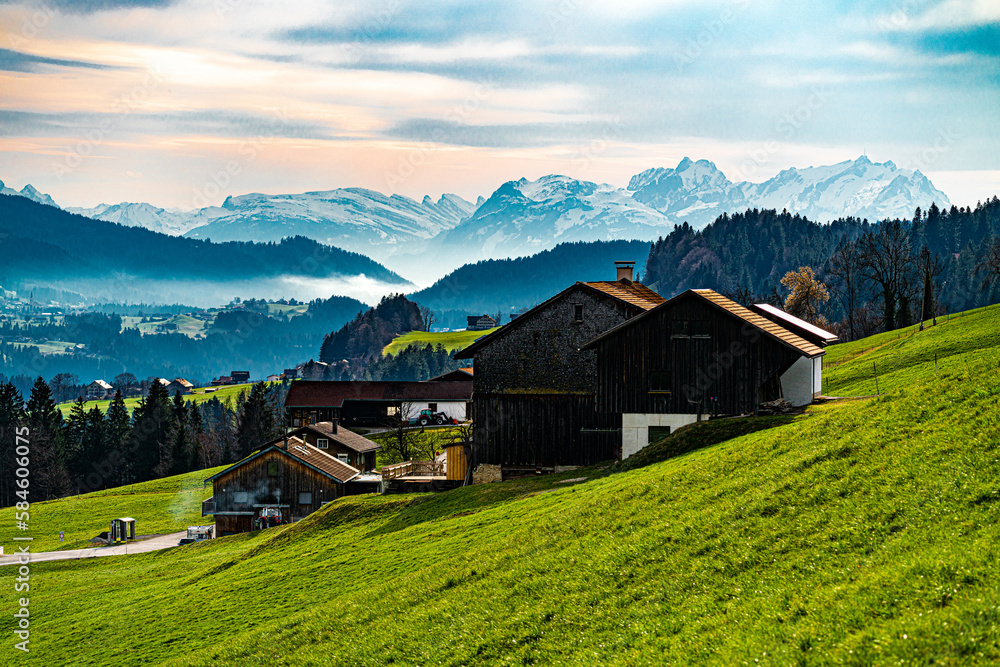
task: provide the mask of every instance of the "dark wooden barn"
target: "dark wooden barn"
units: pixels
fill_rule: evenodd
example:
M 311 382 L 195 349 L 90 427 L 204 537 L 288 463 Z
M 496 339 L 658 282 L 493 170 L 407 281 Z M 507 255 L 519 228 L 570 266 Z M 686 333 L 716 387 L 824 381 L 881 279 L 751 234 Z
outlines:
M 602 333 L 664 302 L 662 297 L 641 284 L 632 281 L 632 262 L 621 262 L 618 267 L 618 281 L 578 282 L 453 356 L 458 359 L 474 359 L 472 466 L 499 465 L 505 473 L 590 464 L 613 458 L 617 453 L 620 423 L 598 413 L 594 406 L 597 383 L 596 352 L 579 348 Z
M 603 334 L 582 347 L 597 353 L 597 411 L 618 418 L 622 427 L 622 458 L 626 458 L 654 440 L 681 426 L 714 415 L 741 415 L 755 412 L 760 403 L 783 397 L 782 377 L 800 358 L 815 359 L 825 354 L 821 348 L 769 320 L 710 290 L 689 290 Z
M 285 523 L 300 520 L 326 503 L 353 492 L 346 487 L 363 476 L 360 471 L 296 437 L 268 446 L 206 480 L 213 484 L 213 496 L 203 503 L 203 515 L 214 514 L 217 535 L 222 536 L 254 530 L 254 522 L 264 508 L 278 508 Z

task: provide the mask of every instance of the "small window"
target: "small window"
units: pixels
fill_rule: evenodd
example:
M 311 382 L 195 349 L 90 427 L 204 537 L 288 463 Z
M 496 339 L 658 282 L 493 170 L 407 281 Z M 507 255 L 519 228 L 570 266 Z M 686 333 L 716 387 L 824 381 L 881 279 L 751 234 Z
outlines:
M 649 392 L 654 393 L 671 393 L 672 389 L 672 373 L 668 370 L 663 370 L 659 371 L 653 371 L 650 373 L 649 386 Z
M 690 322 L 686 320 L 673 320 L 671 328 L 671 333 L 673 338 L 685 338 L 690 336 L 689 328 Z
M 349 463 L 349 455 L 344 453 L 338 453 L 337 455 L 337 459 L 346 464 Z
M 274 477 L 278 476 L 279 472 L 278 467 L 278 461 L 269 461 L 267 469 L 268 473 L 267 473 L 269 477 Z
M 298 427 L 302 425 L 301 423 L 301 419 L 299 418 L 293 418 L 292 423 L 293 427 Z
M 234 503 L 239 504 L 246 504 L 248 501 L 248 492 L 244 491 L 238 491 L 233 493 L 233 499 Z
M 648 426 L 648 443 L 651 444 L 668 436 L 671 431 L 671 427 L 667 426 Z
M 313 504 L 311 492 L 300 492 L 298 496 L 298 505 L 304 505 L 310 506 Z
M 690 327 L 691 337 L 696 338 L 711 338 L 711 331 L 710 322 L 705 320 L 695 320 L 690 323 Z
M 386 409 L 387 416 L 397 416 L 400 412 L 400 408 L 396 406 L 388 406 Z
M 428 403 L 428 409 L 432 411 L 432 412 L 436 412 L 438 410 L 437 405 L 437 403 Z
M 574 323 L 582 323 L 584 316 L 584 309 L 582 304 L 574 304 Z
M 328 449 L 329 442 L 328 438 L 317 438 L 317 448 L 322 449 Z

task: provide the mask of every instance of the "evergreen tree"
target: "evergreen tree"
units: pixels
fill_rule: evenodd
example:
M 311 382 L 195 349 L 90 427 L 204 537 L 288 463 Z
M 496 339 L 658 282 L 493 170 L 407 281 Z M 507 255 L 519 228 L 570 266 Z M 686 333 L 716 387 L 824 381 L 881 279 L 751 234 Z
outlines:
M 253 385 L 249 395 L 240 405 L 236 437 L 238 451 L 237 455 L 241 458 L 254 451 L 266 442 L 280 435 L 280 424 L 276 417 L 276 409 L 267 386 L 264 382 L 259 382 Z
M 131 420 L 120 389 L 116 393 L 109 407 L 106 417 L 106 436 L 110 462 L 113 469 L 111 484 L 116 486 L 128 484 L 134 482 L 134 472 L 131 458 L 128 454 L 129 438 L 131 430 Z
M 173 427 L 170 474 L 174 475 L 186 473 L 190 470 L 192 454 L 192 445 L 189 438 L 188 421 L 188 408 L 179 391 L 174 394 L 173 405 Z
M 70 482 L 67 472 L 62 440 L 62 418 L 56 407 L 50 388 L 42 377 L 38 377 L 32 389 L 26 408 L 25 422 L 29 429 L 29 436 L 32 455 L 32 497 L 36 500 L 58 498 L 68 490 Z
M 133 426 L 129 439 L 129 454 L 136 481 L 147 481 L 164 475 L 170 468 L 170 456 L 171 436 L 173 428 L 173 412 L 168 393 L 164 386 L 155 379 L 150 383 L 148 396 L 141 401 L 134 411 Z
M 15 483 L 16 460 L 17 428 L 24 422 L 24 404 L 22 396 L 15 386 L 9 382 L 2 382 L 0 386 L 0 508 L 12 505 L 20 499 L 14 495 L 19 488 Z

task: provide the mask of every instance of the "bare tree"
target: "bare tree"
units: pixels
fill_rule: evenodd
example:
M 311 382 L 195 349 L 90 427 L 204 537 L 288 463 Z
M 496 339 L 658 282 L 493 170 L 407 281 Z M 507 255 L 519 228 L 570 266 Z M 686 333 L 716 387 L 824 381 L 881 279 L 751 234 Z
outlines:
M 985 275 L 980 286 L 981 291 L 987 289 L 992 283 L 1000 278 L 1000 236 L 991 236 L 986 242 L 986 246 L 980 260 L 975 269 L 975 275 Z
M 901 305 L 908 308 L 908 299 L 912 292 L 915 264 L 911 248 L 910 234 L 898 220 L 887 220 L 880 224 L 875 231 L 869 231 L 863 234 L 858 241 L 858 250 L 860 258 L 861 273 L 867 281 L 879 287 L 883 301 L 884 324 L 887 331 L 896 330 L 899 319 Z
M 383 452 L 392 463 L 397 463 L 409 461 L 422 454 L 421 445 L 424 439 L 424 428 L 417 426 L 411 426 L 411 421 L 415 421 L 419 415 L 417 408 L 412 402 L 404 401 L 396 408 L 389 408 L 389 412 L 383 423 L 389 430 L 389 435 L 383 442 Z
M 419 310 L 422 322 L 423 331 L 430 332 L 432 327 L 437 320 L 437 319 L 434 313 L 428 306 L 420 305 Z
M 836 252 L 831 259 L 827 268 L 827 274 L 833 278 L 830 287 L 846 312 L 850 340 L 857 340 L 856 314 L 862 298 L 863 280 L 859 251 L 855 241 L 842 241 Z

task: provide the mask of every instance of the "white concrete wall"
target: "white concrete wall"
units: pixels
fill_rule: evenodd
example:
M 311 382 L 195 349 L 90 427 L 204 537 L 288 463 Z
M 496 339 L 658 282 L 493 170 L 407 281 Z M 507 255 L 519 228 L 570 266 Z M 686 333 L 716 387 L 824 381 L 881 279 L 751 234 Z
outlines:
M 819 380 L 814 378 L 815 373 L 814 360 L 804 357 L 800 357 L 780 378 L 783 397 L 794 406 L 801 406 L 811 404 L 814 393 L 814 388 Z
M 670 427 L 671 433 L 682 426 L 697 422 L 698 414 L 645 414 L 629 413 L 622 416 L 622 459 L 628 458 L 649 444 L 648 430 L 650 426 Z M 708 419 L 708 414 L 702 414 L 703 421 Z
M 466 401 L 440 401 L 436 403 L 436 412 L 443 412 L 448 416 L 461 421 L 466 421 Z M 412 402 L 412 413 L 411 418 L 417 418 L 422 410 L 429 408 L 429 402 Z
M 822 381 L 823 361 L 823 357 L 818 357 L 813 360 L 813 370 L 814 374 L 813 381 L 813 395 L 814 397 L 822 395 L 823 390 Z

